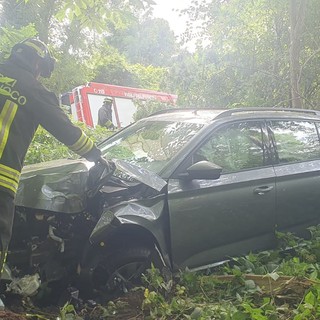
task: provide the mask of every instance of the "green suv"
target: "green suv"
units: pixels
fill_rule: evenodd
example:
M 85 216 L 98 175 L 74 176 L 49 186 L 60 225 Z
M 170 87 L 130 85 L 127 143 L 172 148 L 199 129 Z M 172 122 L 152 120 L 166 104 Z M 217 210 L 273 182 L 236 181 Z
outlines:
M 84 292 L 115 291 L 125 291 L 132 286 L 146 268 L 153 262 L 160 267 L 164 265 L 174 271 L 185 268 L 196 269 L 206 268 L 229 257 L 274 247 L 276 243 L 275 231 L 293 232 L 300 236 L 307 236 L 307 226 L 318 224 L 320 220 L 320 117 L 318 111 L 269 108 L 223 109 L 174 109 L 156 113 L 127 127 L 101 143 L 100 147 L 104 156 L 109 162 L 109 166 L 96 165 L 92 167 L 84 160 L 69 160 L 29 166 L 24 169 L 17 198 L 17 210 L 13 241 L 8 261 L 10 268 L 19 265 L 22 271 L 27 263 L 21 257 L 25 249 L 24 257 L 48 282 L 62 279 L 67 274 L 79 275 L 79 282 Z M 52 262 L 55 267 L 54 277 L 52 270 Z

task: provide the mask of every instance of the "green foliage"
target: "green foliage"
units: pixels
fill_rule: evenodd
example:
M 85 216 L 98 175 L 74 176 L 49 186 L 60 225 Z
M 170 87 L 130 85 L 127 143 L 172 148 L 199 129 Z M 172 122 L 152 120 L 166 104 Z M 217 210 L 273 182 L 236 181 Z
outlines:
M 257 254 L 250 254 L 244 257 L 235 258 L 228 264 L 213 270 L 209 273 L 199 273 L 182 272 L 173 279 L 166 280 L 157 269 L 151 268 L 144 277 L 145 288 L 142 309 L 146 317 L 153 319 L 196 319 L 247 320 L 251 319 L 262 320 L 292 319 L 297 320 L 318 319 L 320 315 L 320 274 L 309 271 L 319 270 L 319 248 L 320 226 L 310 228 L 311 238 L 307 241 L 290 234 L 284 234 L 278 233 L 280 247 L 276 250 L 261 252 Z M 276 285 L 282 275 L 293 276 L 281 284 Z M 268 283 L 267 276 L 273 284 L 274 289 L 270 290 L 261 283 Z M 254 280 L 245 278 L 247 274 L 260 275 Z M 283 248 L 290 246 L 290 250 L 283 251 Z M 313 256 L 312 263 L 308 260 Z
M 133 64 L 135 65 L 131 65 L 127 68 L 130 70 L 135 86 L 142 88 L 158 91 L 161 89 L 161 86 L 165 79 L 167 72 L 165 68 L 159 67 L 155 67 L 151 65 L 146 66 L 139 64 Z
M 122 1 L 82 0 L 76 1 L 66 0 L 52 1 L 36 0 L 20 2 L 18 7 L 15 1 L 5 0 L 2 8 L 4 27 L 15 30 L 33 23 L 37 33 L 41 39 L 51 44 L 58 57 L 57 72 L 47 85 L 58 93 L 70 90 L 74 86 L 90 81 L 148 88 L 177 93 L 180 105 L 197 107 L 204 106 L 230 107 L 245 106 L 292 106 L 289 51 L 290 47 L 290 19 L 289 2 L 272 0 L 246 1 L 241 0 L 223 1 L 218 0 L 202 1 L 194 1 L 183 13 L 188 14 L 187 29 L 185 35 L 187 41 L 195 35 L 200 39 L 193 53 L 177 49 L 178 45 L 168 25 L 164 20 L 151 18 L 150 14 L 153 1 L 132 0 Z M 320 8 L 317 0 L 309 0 L 307 4 L 303 22 L 304 30 L 300 35 L 299 67 L 298 74 L 299 87 L 304 108 L 317 108 L 320 92 L 320 77 L 319 20 Z M 166 69 L 155 69 L 156 65 Z M 7 43 L 3 49 L 8 50 Z
M 133 86 L 133 81 L 131 73 L 128 69 L 128 65 L 125 57 L 114 48 L 104 44 L 100 49 L 102 51 L 95 56 L 96 64 L 96 74 L 93 81 L 104 83 L 108 83 L 118 85 Z
M 0 30 L 0 60 L 1 62 L 9 57 L 12 46 L 17 43 L 27 38 L 35 36 L 37 32 L 34 25 L 30 23 L 26 26 L 22 27 L 18 29 L 15 28 L 10 26 L 6 27 L 1 27 Z
M 39 127 L 35 135 L 32 143 L 27 153 L 24 163 L 25 165 L 64 158 L 68 158 L 73 159 L 80 157 L 71 151 L 64 145 L 57 140 L 49 133 L 41 127 Z M 89 128 L 82 123 L 76 123 L 93 141 L 97 143 L 101 141 L 113 133 L 109 131 L 109 130 L 103 127 L 98 126 L 94 129 Z
M 101 53 L 97 52 L 94 57 L 95 65 L 95 73 L 94 80 L 95 82 L 108 83 L 118 85 L 142 88 L 153 90 L 160 90 L 162 84 L 165 80 L 166 72 L 165 68 L 159 67 L 155 67 L 151 65 L 147 66 L 140 64 L 130 64 L 125 57 L 124 54 L 119 53 L 116 49 L 106 44 L 102 44 L 100 48 Z
M 60 310 L 60 317 L 57 319 L 66 320 L 74 320 L 93 319 L 91 320 L 100 319 L 107 319 L 115 313 L 114 309 L 116 309 L 120 310 L 122 306 L 121 307 L 121 303 L 117 303 L 109 302 L 105 307 L 98 305 L 94 308 L 92 310 L 88 310 L 84 309 L 80 312 L 77 312 L 77 311 L 74 306 L 70 303 L 66 303 Z
M 111 150 L 113 151 L 109 151 L 108 154 L 109 158 L 114 159 L 112 158 L 119 159 L 123 159 L 132 158 L 134 155 L 131 150 L 123 146 L 116 146 Z
M 155 3 L 151 0 L 104 1 L 98 0 L 93 1 L 89 0 L 74 1 L 64 0 L 54 1 L 34 0 L 19 2 L 19 6 L 15 1 L 5 0 L 2 9 L 3 21 L 10 41 L 3 41 L 3 53 L 7 55 L 13 44 L 31 36 L 37 36 L 49 45 L 57 61 L 55 69 L 51 79 L 43 81 L 46 86 L 58 94 L 64 93 L 79 85 L 92 81 L 128 86 L 142 87 L 152 89 L 159 90 L 165 71 L 160 68 L 129 63 L 125 54 L 106 43 L 112 35 L 128 28 L 134 22 L 138 27 L 143 13 L 149 14 L 150 7 Z M 164 41 L 169 41 L 167 37 L 161 37 L 162 30 L 160 26 L 152 34 L 155 38 L 159 37 Z M 23 33 L 15 32 L 27 27 L 31 22 L 34 28 Z M 158 57 L 165 59 L 158 49 L 153 48 L 154 52 L 158 52 Z M 169 45 L 163 46 L 162 51 L 169 50 Z M 153 46 L 158 45 L 157 41 L 152 43 Z
M 285 3 L 281 3 L 274 1 L 257 1 L 253 2 L 236 0 L 230 1 L 221 1 L 213 0 L 207 3 L 201 2 L 189 9 L 190 19 L 204 19 L 202 26 L 203 37 L 210 43 L 205 50 L 198 50 L 204 57 L 200 60 L 205 67 L 204 72 L 208 79 L 206 86 L 219 105 L 228 106 L 238 105 L 245 106 L 268 106 L 281 103 L 288 103 L 288 66 L 287 55 L 283 55 L 288 45 L 288 14 Z M 206 89 L 205 96 L 210 94 Z
M 171 65 L 172 57 L 176 52 L 177 46 L 173 31 L 171 30 L 167 21 L 162 19 L 154 19 L 148 18 L 140 22 L 138 19 L 134 19 L 128 28 L 115 30 L 114 34 L 109 40 L 110 44 L 115 47 L 121 52 L 123 52 L 130 63 L 137 64 L 142 64 L 146 66 L 150 65 L 163 67 Z M 148 33 L 144 31 L 148 29 Z
M 90 66 L 86 63 L 82 63 L 77 57 L 73 56 L 73 57 L 68 54 L 63 53 L 54 54 L 57 61 L 54 71 L 49 79 L 44 79 L 42 80 L 46 87 L 51 90 L 57 93 L 65 93 L 69 91 L 73 88 L 80 85 L 84 84 L 93 78 L 94 72 Z
M 60 20 L 67 18 L 68 20 L 79 19 L 82 26 L 101 33 L 106 31 L 106 26 L 111 24 L 117 27 L 125 25 L 125 14 L 122 14 L 129 8 L 139 11 L 148 9 L 153 2 L 152 0 L 138 0 L 116 1 L 92 0 L 82 0 L 76 1 L 69 0 L 63 1 L 63 5 L 55 17 Z M 115 8 L 121 9 L 116 11 Z
M 293 319 L 294 320 L 318 319 L 320 315 L 320 285 L 315 285 L 309 290 L 308 290 L 304 296 L 303 300 L 299 305 L 296 311 L 295 312 L 296 314 Z
M 191 40 L 195 34 L 200 39 L 196 52 L 191 57 L 181 54 L 174 67 L 170 78 L 173 87 L 179 90 L 179 95 L 183 104 L 190 102 L 199 105 L 227 107 L 242 106 L 282 106 L 287 107 L 292 105 L 290 68 L 292 62 L 289 58 L 289 52 L 292 46 L 289 4 L 293 1 L 261 0 L 257 1 L 235 0 L 227 1 L 211 0 L 209 1 L 195 1 L 183 13 L 188 15 L 189 21 L 185 35 L 185 40 Z M 319 86 L 320 81 L 319 64 L 319 33 L 315 31 L 319 29 L 319 21 L 316 17 L 319 12 L 319 6 L 316 0 L 306 1 L 297 1 L 295 9 L 304 28 L 304 32 L 295 31 L 296 41 L 302 46 L 297 58 L 299 64 L 296 70 L 298 85 L 304 108 L 318 108 Z M 306 15 L 299 15 L 300 2 L 306 4 Z
M 76 313 L 74 306 L 68 303 L 67 303 L 61 308 L 60 312 L 61 320 L 79 320 L 79 318 Z
M 136 121 L 145 117 L 149 116 L 149 115 L 158 111 L 169 109 L 171 109 L 174 107 L 170 104 L 168 104 L 157 101 L 150 100 L 144 101 L 139 100 L 135 100 L 134 103 L 137 108 L 137 110 L 135 114 L 134 115 L 134 120 Z
M 193 54 L 186 52 L 182 52 L 173 59 L 173 66 L 169 69 L 169 73 L 167 77 L 168 81 L 166 84 L 166 91 L 178 93 L 178 104 L 187 107 L 205 107 L 218 105 L 226 105 L 221 103 L 221 96 L 229 93 L 221 91 L 221 83 L 213 84 L 214 79 L 213 78 L 216 73 L 218 75 L 222 72 L 214 66 L 211 66 L 206 59 L 203 53 L 199 51 Z M 215 93 L 219 90 L 219 94 Z

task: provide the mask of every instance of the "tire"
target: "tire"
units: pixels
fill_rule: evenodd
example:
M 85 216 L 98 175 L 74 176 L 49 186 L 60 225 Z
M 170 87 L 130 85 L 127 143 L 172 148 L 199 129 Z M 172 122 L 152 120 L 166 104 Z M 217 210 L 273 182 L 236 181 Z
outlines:
M 140 244 L 136 244 L 129 247 L 125 247 L 110 254 L 101 251 L 96 253 L 89 266 L 90 272 L 90 285 L 95 296 L 101 296 L 104 298 L 111 299 L 120 296 L 135 287 L 141 285 L 141 276 L 152 264 L 156 267 L 161 268 L 161 260 L 155 248 Z

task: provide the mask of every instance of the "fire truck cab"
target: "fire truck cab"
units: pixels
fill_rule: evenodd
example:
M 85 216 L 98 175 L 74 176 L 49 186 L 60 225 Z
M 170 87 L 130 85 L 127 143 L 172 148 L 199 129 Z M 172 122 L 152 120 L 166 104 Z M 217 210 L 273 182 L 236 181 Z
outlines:
M 133 116 L 137 109 L 134 103 L 135 100 L 153 100 L 169 104 L 175 104 L 177 99 L 176 95 L 156 91 L 137 88 L 119 86 L 100 83 L 90 82 L 85 85 L 74 88 L 68 96 L 71 109 L 71 113 L 74 120 L 80 121 L 85 123 L 91 127 L 95 127 L 98 122 L 98 112 L 102 105 L 105 98 L 112 98 L 112 120 L 114 127 L 121 128 L 126 126 L 133 122 Z

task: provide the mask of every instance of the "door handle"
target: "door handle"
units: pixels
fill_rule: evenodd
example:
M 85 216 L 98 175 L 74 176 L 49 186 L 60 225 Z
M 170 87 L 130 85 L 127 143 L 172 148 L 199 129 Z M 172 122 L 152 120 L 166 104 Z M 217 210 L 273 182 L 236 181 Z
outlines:
M 253 192 L 254 194 L 263 195 L 266 193 L 267 193 L 273 190 L 274 186 L 263 186 L 255 188 Z

